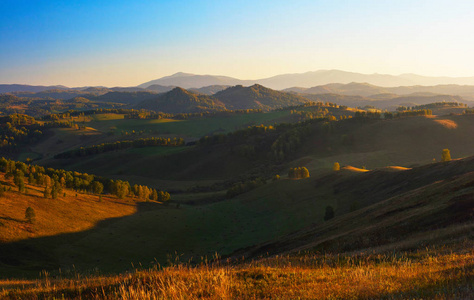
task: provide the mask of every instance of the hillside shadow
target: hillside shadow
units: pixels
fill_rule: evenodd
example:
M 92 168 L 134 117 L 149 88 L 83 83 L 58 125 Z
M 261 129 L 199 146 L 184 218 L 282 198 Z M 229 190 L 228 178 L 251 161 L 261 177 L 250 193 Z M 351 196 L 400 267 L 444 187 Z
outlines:
M 0 279 L 13 279 L 36 278 L 44 270 L 52 273 L 56 272 L 65 266 L 60 263 L 60 258 L 55 256 L 55 250 L 61 246 L 73 244 L 74 242 L 100 231 L 116 223 L 146 212 L 165 209 L 175 209 L 175 207 L 153 202 L 140 202 L 135 204 L 137 211 L 133 214 L 121 217 L 107 219 L 97 222 L 95 226 L 91 229 L 78 232 L 61 234 L 27 239 L 8 243 L 0 244 Z M 71 265 L 75 272 L 87 272 L 91 270 L 76 270 L 74 261 Z M 25 223 L 25 221 L 2 217 L 1 219 L 7 219 L 18 222 Z M 124 257 L 123 260 L 132 261 L 134 257 Z M 101 266 L 97 265 L 98 269 L 102 270 Z M 120 234 L 117 234 L 117 238 L 120 238 Z
M 0 217 L 0 220 L 13 221 L 19 223 L 28 223 L 25 220 L 12 218 L 10 217 Z

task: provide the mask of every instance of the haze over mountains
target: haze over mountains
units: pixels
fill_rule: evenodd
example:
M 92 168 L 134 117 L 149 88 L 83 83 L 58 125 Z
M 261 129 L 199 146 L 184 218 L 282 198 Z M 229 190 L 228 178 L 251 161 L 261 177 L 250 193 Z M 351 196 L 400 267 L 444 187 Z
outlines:
M 267 78 L 252 80 L 243 80 L 226 76 L 200 75 L 180 72 L 141 84 L 136 87 L 119 87 L 109 88 L 115 91 L 139 91 L 143 89 L 151 90 L 160 93 L 167 92 L 176 87 L 187 89 L 193 89 L 198 92 L 206 94 L 212 94 L 231 86 L 239 85 L 248 86 L 256 84 L 262 85 L 268 88 L 280 90 L 287 89 L 292 89 L 292 91 L 301 92 L 305 89 L 323 85 L 338 84 L 326 88 L 338 88 L 342 84 L 363 83 L 370 87 L 377 86 L 377 88 L 384 87 L 378 90 L 369 90 L 363 93 L 355 93 L 350 91 L 351 95 L 367 96 L 379 93 L 388 93 L 405 94 L 417 92 L 448 93 L 453 94 L 453 88 L 459 88 L 451 85 L 474 85 L 474 77 L 431 77 L 412 74 L 393 75 L 383 74 L 365 74 L 335 70 L 321 70 L 312 72 L 278 75 Z M 71 89 L 85 91 L 92 89 L 104 89 L 104 87 L 81 87 L 69 88 L 61 85 L 47 86 L 39 86 L 16 84 L 0 84 L 0 93 L 23 92 L 31 92 L 35 93 L 50 90 L 62 89 L 60 90 Z M 401 91 L 394 91 L 389 88 L 402 87 L 409 87 Z M 472 93 L 474 87 L 461 87 L 467 92 Z M 325 92 L 303 91 L 308 94 Z M 435 87 L 416 87 L 412 86 L 429 86 L 442 85 Z
M 352 107 L 362 107 L 367 105 L 382 109 L 396 109 L 399 105 L 408 106 L 421 105 L 436 102 L 461 102 L 470 106 L 474 103 L 474 77 L 459 78 L 439 77 L 428 77 L 410 74 L 396 76 L 380 74 L 364 74 L 334 70 L 322 70 L 297 74 L 286 74 L 258 80 L 242 80 L 225 76 L 201 75 L 178 73 L 145 83 L 135 87 L 82 87 L 70 88 L 58 85 L 52 86 L 34 86 L 14 84 L 10 85 L 0 85 L 0 93 L 12 93 L 19 98 L 38 100 L 71 100 L 78 96 L 96 102 L 120 103 L 131 108 L 148 109 L 170 113 L 189 112 L 199 112 L 204 110 L 241 109 L 260 109 L 267 110 L 301 104 L 308 101 L 316 101 L 329 102 Z M 452 83 L 472 83 L 473 85 L 461 85 Z M 439 84 L 428 86 L 419 84 Z
M 390 87 L 420 85 L 454 84 L 465 85 L 474 85 L 474 77 L 432 77 L 413 74 L 403 74 L 398 76 L 385 74 L 365 74 L 335 70 L 319 70 L 317 71 L 302 73 L 277 75 L 272 77 L 253 80 L 242 80 L 226 76 L 200 75 L 185 73 L 178 73 L 147 82 L 140 85 L 138 87 L 146 88 L 151 85 L 156 84 L 166 86 L 172 85 L 184 88 L 199 88 L 212 85 L 242 85 L 246 86 L 255 84 L 259 84 L 274 89 L 284 89 L 292 87 L 306 87 L 306 88 L 333 83 L 341 83 L 362 82 L 385 87 Z

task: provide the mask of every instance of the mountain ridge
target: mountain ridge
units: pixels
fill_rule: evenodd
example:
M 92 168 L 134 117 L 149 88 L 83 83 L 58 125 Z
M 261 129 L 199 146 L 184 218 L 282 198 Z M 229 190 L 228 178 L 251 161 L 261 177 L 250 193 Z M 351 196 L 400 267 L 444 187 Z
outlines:
M 203 75 L 179 72 L 172 75 L 160 78 L 138 85 L 140 87 L 145 88 L 153 84 L 182 86 L 184 88 L 199 88 L 212 85 L 242 85 L 246 86 L 255 84 L 259 84 L 274 89 L 284 89 L 297 86 L 309 88 L 314 86 L 332 83 L 341 83 L 345 84 L 353 82 L 366 82 L 370 84 L 385 87 L 410 86 L 417 85 L 457 84 L 462 85 L 474 85 L 474 76 L 470 77 L 443 77 L 425 76 L 414 74 L 407 74 L 395 75 L 374 73 L 368 74 L 331 69 L 333 70 L 320 70 L 301 73 L 295 73 L 281 74 L 265 78 L 251 80 L 219 75 Z

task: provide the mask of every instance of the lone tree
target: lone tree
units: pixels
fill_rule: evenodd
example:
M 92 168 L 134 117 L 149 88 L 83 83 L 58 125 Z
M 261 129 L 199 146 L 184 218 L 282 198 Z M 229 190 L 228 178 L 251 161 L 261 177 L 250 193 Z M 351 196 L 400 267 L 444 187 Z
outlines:
M 28 207 L 25 212 L 25 218 L 27 221 L 27 222 L 31 224 L 35 222 L 36 215 L 34 209 L 30 207 Z
M 340 169 L 340 164 L 337 162 L 335 162 L 333 166 L 333 171 L 339 171 Z
M 334 218 L 334 210 L 332 206 L 327 206 L 326 209 L 325 213 L 324 220 L 327 221 L 333 218 Z
M 443 149 L 442 154 L 442 159 L 440 159 L 444 162 L 452 160 L 451 159 L 450 153 L 449 149 Z

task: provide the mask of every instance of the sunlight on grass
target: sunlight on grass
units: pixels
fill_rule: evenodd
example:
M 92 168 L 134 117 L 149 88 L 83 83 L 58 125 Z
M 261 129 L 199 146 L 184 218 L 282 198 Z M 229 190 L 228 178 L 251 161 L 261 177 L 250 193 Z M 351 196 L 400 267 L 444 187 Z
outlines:
M 451 129 L 455 129 L 459 126 L 458 125 L 455 121 L 446 119 L 436 119 L 438 120 L 433 120 L 437 123 L 441 125 L 446 128 Z
M 146 123 L 153 124 L 163 123 L 176 122 L 182 122 L 183 120 L 167 119 L 154 119 L 156 120 L 151 120 Z
M 205 260 L 198 266 L 194 267 L 174 262 L 170 267 L 139 270 L 129 274 L 108 277 L 72 275 L 62 279 L 51 279 L 48 273 L 44 273 L 42 279 L 29 281 L 10 281 L 0 282 L 0 297 L 8 299 L 66 298 L 87 299 L 282 299 L 372 299 L 388 298 L 395 299 L 420 298 L 427 299 L 462 298 L 472 294 L 474 252 L 436 254 L 436 252 L 423 251 L 415 253 L 406 253 L 395 255 L 370 255 L 354 256 L 332 255 L 315 255 L 311 254 L 270 258 L 255 262 L 236 265 L 221 262 L 210 263 Z
M 94 114 L 88 117 L 94 121 L 100 121 L 113 120 L 117 120 L 124 119 L 124 114 L 120 114 L 109 113 L 105 114 Z

